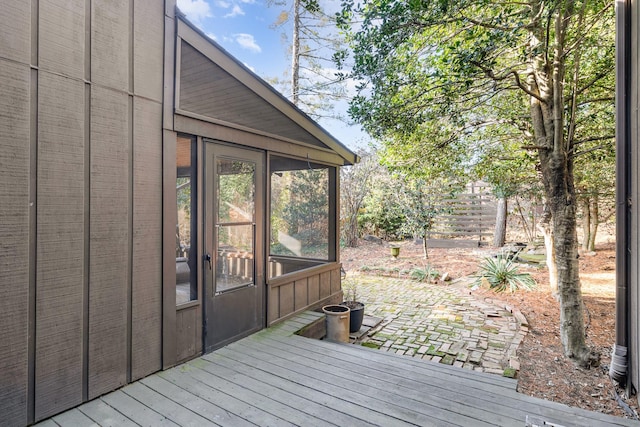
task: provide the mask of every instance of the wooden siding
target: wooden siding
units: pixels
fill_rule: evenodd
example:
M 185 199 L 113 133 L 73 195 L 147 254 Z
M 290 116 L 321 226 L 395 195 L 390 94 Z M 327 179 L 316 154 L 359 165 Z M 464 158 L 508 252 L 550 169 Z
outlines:
M 149 377 L 51 419 L 44 426 L 135 425 L 262 426 L 324 426 L 329 425 L 352 426 L 488 426 L 523 427 L 528 419 L 551 425 L 604 427 L 637 425 L 637 421 L 583 410 L 517 393 L 515 380 L 358 346 L 315 340 L 291 334 L 320 318 L 321 314 L 307 312 L 278 326 L 258 333 L 185 364 Z
M 162 104 L 140 98 L 134 98 L 134 139 L 135 143 L 133 155 L 133 249 L 132 264 L 132 379 L 138 379 L 161 369 L 162 355 L 162 173 Z
M 317 308 L 330 301 L 335 302 L 340 299 L 342 294 L 340 272 L 340 264 L 333 263 L 288 274 L 268 280 L 268 300 L 267 305 L 268 309 L 267 318 L 270 326 L 296 314 L 312 308 Z
M 130 193 L 129 182 L 129 158 L 130 154 L 128 133 L 130 119 L 128 106 L 129 100 L 126 93 L 93 86 L 91 93 L 91 148 L 90 202 L 89 293 L 89 381 L 88 388 L 89 398 L 93 398 L 127 383 L 127 314 L 129 291 L 128 287 L 130 226 L 128 218 Z
M 125 91 L 131 90 L 130 84 L 130 33 L 131 27 L 130 18 L 130 0 L 111 0 L 107 2 L 91 2 L 91 78 L 94 83 Z
M 182 308 L 176 312 L 176 327 L 175 332 L 176 336 L 177 356 L 177 361 L 181 361 L 192 358 L 194 355 L 201 354 L 197 349 L 200 345 L 200 338 L 201 318 L 199 314 L 200 309 L 199 306 L 191 306 L 187 308 Z
M 0 59 L 0 114 L 3 118 L 0 123 L 0 237 L 0 286 L 2 293 L 0 300 L 0 391 L 0 411 L 2 415 L 0 423 L 11 425 L 26 424 L 27 416 L 28 345 L 29 327 L 29 283 L 30 197 L 30 71 L 28 66 Z M 7 50 L 6 46 L 0 43 L 0 50 Z M 1 9 L 0 15 L 6 11 Z
M 164 14 L 164 4 L 160 1 L 134 1 L 134 43 L 133 50 L 134 58 L 133 62 L 134 92 L 138 95 L 161 103 L 163 94 L 163 72 L 149 73 L 149 70 L 162 70 L 164 59 Z M 157 139 L 156 144 L 161 145 L 161 139 Z
M 0 12 L 0 58 L 6 58 L 24 64 L 28 64 L 31 59 L 31 1 L 19 1 L 3 2 Z
M 39 1 L 39 32 L 38 63 L 41 70 L 56 73 L 80 79 L 85 78 L 85 9 L 90 3 L 83 0 L 70 0 L 65 2 L 57 1 Z
M 0 281 L 4 289 L 0 305 L 0 425 L 25 425 L 61 411 L 155 371 L 161 369 L 162 293 L 161 247 L 162 227 L 162 112 L 165 3 L 124 0 L 90 2 L 79 0 L 14 1 L 4 2 L 0 14 L 0 135 Z
M 181 109 L 208 117 L 240 125 L 250 129 L 254 129 L 274 135 L 278 135 L 315 146 L 327 148 L 308 132 L 295 124 L 281 112 L 241 83 L 233 76 L 228 73 L 186 42 L 182 42 L 181 47 L 179 91 L 179 105 Z
M 45 417 L 82 402 L 83 392 L 83 326 L 84 254 L 86 250 L 84 242 L 85 135 L 85 91 L 84 84 L 64 77 L 40 72 L 38 94 L 39 103 L 38 114 L 37 252 L 36 340 L 35 411 L 37 418 Z

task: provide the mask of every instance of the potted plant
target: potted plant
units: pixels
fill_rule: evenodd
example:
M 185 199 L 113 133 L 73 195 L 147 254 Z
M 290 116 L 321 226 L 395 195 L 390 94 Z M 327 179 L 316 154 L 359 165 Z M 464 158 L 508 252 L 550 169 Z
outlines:
M 352 280 L 343 280 L 343 295 L 344 299 L 341 305 L 348 307 L 350 310 L 350 323 L 349 332 L 352 333 L 358 332 L 362 326 L 364 318 L 364 311 L 365 305 L 357 300 L 357 283 Z

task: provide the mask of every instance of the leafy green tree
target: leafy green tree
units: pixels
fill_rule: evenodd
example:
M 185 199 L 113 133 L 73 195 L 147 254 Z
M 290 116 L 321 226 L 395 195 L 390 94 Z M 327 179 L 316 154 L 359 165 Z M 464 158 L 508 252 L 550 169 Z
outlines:
M 423 257 L 428 260 L 428 233 L 432 230 L 436 217 L 441 214 L 448 211 L 442 199 L 455 197 L 455 194 L 461 190 L 451 183 L 441 180 L 437 182 L 406 176 L 398 176 L 397 178 L 401 185 L 401 190 L 395 194 L 402 213 L 405 219 L 403 224 L 401 230 L 416 237 L 421 238 L 423 243 Z
M 358 227 L 368 232 L 376 235 L 382 232 L 384 238 L 397 237 L 401 232 L 402 225 L 406 220 L 398 199 L 396 195 L 400 193 L 402 187 L 400 181 L 391 176 L 387 168 L 382 166 L 377 166 L 374 170 L 369 179 L 369 186 L 368 191 L 363 200 L 363 206 L 359 209 L 358 216 Z
M 360 93 L 351 102 L 350 115 L 390 148 L 400 166 L 429 174 L 445 169 L 474 150 L 468 138 L 477 128 L 496 121 L 521 131 L 528 139 L 524 148 L 537 154 L 538 168 L 550 217 L 560 303 L 560 334 L 565 354 L 585 366 L 596 363 L 599 356 L 591 351 L 586 344 L 577 252 L 577 201 L 574 175 L 576 155 L 585 147 L 583 141 L 608 141 L 613 133 L 614 120 L 596 128 L 589 123 L 594 115 L 600 117 L 613 108 L 614 38 L 613 2 L 601 0 L 583 1 L 567 0 L 512 2 L 477 0 L 398 1 L 380 0 L 361 3 L 354 0 L 345 0 L 338 20 L 342 29 L 349 34 L 354 66 L 349 76 L 360 81 Z M 338 65 L 347 61 L 347 52 L 336 55 Z M 499 110 L 484 108 L 487 104 L 504 106 Z

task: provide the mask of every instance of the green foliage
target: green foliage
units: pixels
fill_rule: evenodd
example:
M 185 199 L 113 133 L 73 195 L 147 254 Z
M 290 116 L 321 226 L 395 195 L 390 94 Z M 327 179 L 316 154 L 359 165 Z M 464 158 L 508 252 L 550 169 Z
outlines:
M 365 232 L 370 234 L 379 235 L 381 231 L 385 237 L 399 237 L 401 234 L 401 228 L 405 220 L 405 216 L 399 203 L 397 196 L 401 190 L 401 186 L 399 182 L 393 178 L 385 167 L 380 167 L 375 169 L 369 180 L 368 192 L 364 197 L 357 217 L 359 228 Z
M 344 241 L 344 246 L 355 247 L 358 245 L 358 238 L 360 234 L 359 215 L 364 204 L 365 199 L 371 192 L 371 187 L 370 183 L 373 178 L 380 173 L 381 168 L 376 154 L 372 153 L 360 152 L 361 161 L 353 166 L 340 167 L 340 203 L 341 245 Z
M 426 282 L 440 278 L 440 273 L 430 265 L 427 265 L 423 268 L 414 268 L 409 271 L 409 276 L 413 279 L 420 282 Z
M 563 132 L 556 134 L 565 139 L 569 163 L 575 160 L 577 168 L 598 173 L 576 176 L 577 182 L 594 181 L 593 175 L 607 174 L 596 166 L 598 158 L 607 160 L 604 167 L 613 170 L 607 162 L 613 160 L 614 110 L 614 24 L 612 3 L 600 0 L 586 2 L 576 1 L 504 3 L 497 7 L 486 0 L 419 2 L 400 2 L 389 0 L 366 2 L 346 0 L 337 19 L 340 28 L 347 34 L 349 46 L 333 57 L 339 67 L 353 66 L 348 76 L 359 82 L 359 91 L 350 104 L 349 115 L 382 142 L 382 159 L 385 164 L 404 173 L 426 177 L 472 174 L 493 184 L 497 195 L 509 195 L 536 179 L 537 149 L 521 149 L 554 143 L 551 134 L 540 134 L 531 112 L 532 92 L 551 89 L 553 64 L 559 64 L 562 93 L 558 98 L 545 91 L 539 99 L 549 110 L 562 109 Z M 562 23 L 563 47 L 557 46 L 556 22 Z M 601 180 L 594 180 L 599 189 L 608 186 Z M 552 107 L 557 98 L 561 104 Z
M 495 257 L 486 257 L 479 266 L 480 270 L 476 280 L 472 286 L 480 286 L 484 278 L 489 282 L 490 288 L 498 292 L 502 292 L 506 290 L 513 292 L 519 289 L 531 290 L 536 288 L 536 283 L 529 273 L 519 273 L 518 268 L 510 257 L 503 253 Z
M 190 178 L 178 177 L 176 183 L 177 198 L 177 202 L 178 210 L 184 210 L 189 216 L 191 207 L 191 187 Z
M 348 302 L 358 302 L 358 297 L 357 291 L 358 285 L 356 279 L 350 278 L 345 278 L 342 282 L 343 297 L 343 301 Z

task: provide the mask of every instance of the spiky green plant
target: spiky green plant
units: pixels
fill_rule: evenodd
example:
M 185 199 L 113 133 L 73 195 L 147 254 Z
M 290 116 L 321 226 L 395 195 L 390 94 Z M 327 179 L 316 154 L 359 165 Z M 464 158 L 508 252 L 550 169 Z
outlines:
M 473 285 L 480 286 L 484 277 L 489 282 L 490 288 L 498 292 L 502 292 L 508 289 L 511 293 L 519 289 L 531 290 L 536 288 L 536 283 L 529 273 L 520 273 L 517 268 L 512 259 L 504 254 L 500 254 L 496 257 L 486 257 L 479 266 L 480 270 L 476 280 Z
M 410 277 L 415 280 L 422 282 L 429 281 L 433 279 L 437 279 L 440 275 L 438 271 L 431 266 L 427 265 L 423 268 L 413 268 L 409 273 Z

